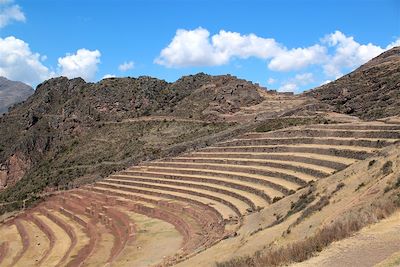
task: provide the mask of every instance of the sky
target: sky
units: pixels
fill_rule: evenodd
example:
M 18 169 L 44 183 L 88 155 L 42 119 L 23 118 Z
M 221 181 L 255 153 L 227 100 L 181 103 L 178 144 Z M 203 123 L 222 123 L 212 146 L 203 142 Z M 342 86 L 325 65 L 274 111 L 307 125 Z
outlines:
M 135 77 L 143 75 L 152 76 L 172 82 L 183 76 L 203 72 L 214 75 L 231 74 L 260 84 L 268 88 L 298 93 L 331 81 L 353 70 L 367 61 L 394 46 L 400 45 L 400 0 L 328 0 L 322 1 L 308 0 L 142 0 L 0 0 L 0 75 L 35 86 L 48 78 L 64 75 L 70 78 L 81 77 L 88 82 L 95 82 L 107 77 Z

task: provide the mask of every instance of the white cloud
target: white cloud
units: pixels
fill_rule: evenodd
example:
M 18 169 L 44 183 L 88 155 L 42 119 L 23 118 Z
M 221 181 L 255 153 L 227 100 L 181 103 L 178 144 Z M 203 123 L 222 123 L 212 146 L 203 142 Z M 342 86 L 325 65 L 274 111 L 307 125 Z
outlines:
M 297 74 L 294 79 L 297 83 L 301 85 L 305 85 L 310 83 L 314 81 L 314 75 L 311 73 L 305 73 L 301 74 Z
M 386 48 L 387 50 L 397 46 L 400 46 L 400 36 L 398 39 L 389 44 Z
M 38 53 L 31 51 L 29 44 L 24 41 L 13 36 L 10 36 L 5 38 L 0 38 L 0 75 L 12 80 L 22 81 L 33 86 L 49 78 L 62 75 L 72 78 L 79 76 L 89 81 L 93 80 L 97 71 L 97 66 L 100 61 L 100 52 L 97 50 L 92 51 L 85 49 L 79 49 L 75 54 L 66 56 L 58 59 L 59 70 L 56 72 L 44 65 L 44 61 L 47 60 L 46 55 L 42 55 Z
M 154 62 L 167 67 L 173 67 L 177 68 L 199 66 L 218 66 L 226 64 L 233 58 L 238 58 L 245 59 L 251 57 L 255 57 L 266 61 L 268 68 L 273 71 L 286 72 L 296 70 L 304 70 L 311 66 L 315 66 L 316 70 L 319 68 L 325 73 L 327 79 L 337 78 L 341 76 L 343 72 L 347 72 L 352 70 L 388 49 L 400 45 L 400 38 L 385 47 L 381 47 L 372 43 L 364 44 L 360 44 L 351 36 L 347 36 L 340 31 L 336 31 L 327 35 L 318 42 L 307 47 L 293 48 L 289 49 L 272 38 L 265 38 L 257 36 L 254 34 L 245 35 L 235 32 L 221 30 L 216 34 L 211 36 L 209 31 L 201 27 L 193 30 L 187 30 L 181 29 L 177 31 L 170 44 L 162 50 Z
M 128 61 L 130 62 L 124 62 L 123 64 L 119 65 L 118 69 L 121 71 L 126 71 L 130 70 L 134 68 L 134 62 L 132 61 Z
M 212 45 L 216 53 L 222 54 L 224 59 L 228 60 L 233 57 L 245 58 L 254 57 L 266 59 L 269 58 L 282 51 L 282 47 L 272 38 L 263 38 L 259 37 L 254 34 L 245 35 L 241 35 L 240 33 L 221 30 L 218 34 L 212 36 Z
M 329 83 L 333 81 L 331 80 L 327 80 L 323 81 L 320 85 L 321 86 Z
M 288 83 L 284 83 L 278 90 L 280 92 L 294 92 L 298 89 L 298 85 L 296 83 L 290 82 L 286 82 Z
M 206 66 L 221 65 L 226 63 L 227 59 L 215 52 L 213 47 L 209 40 L 210 33 L 206 30 L 202 28 L 197 28 L 197 29 L 189 31 L 181 29 L 177 31 L 175 36 L 170 44 L 162 50 L 158 58 L 155 59 L 155 63 L 169 67 L 179 67 L 202 66 Z
M 100 61 L 101 52 L 97 50 L 92 51 L 84 48 L 79 50 L 74 54 L 68 54 L 64 57 L 58 58 L 58 65 L 60 69 L 60 74 L 69 78 L 80 77 L 87 81 L 94 81 L 96 73 L 98 69 L 98 65 Z
M 328 59 L 323 66 L 324 71 L 327 76 L 336 78 L 342 76 L 342 70 L 346 68 L 353 69 L 357 67 L 383 52 L 386 50 L 379 46 L 369 43 L 364 45 L 359 43 L 355 41 L 353 37 L 349 37 L 339 31 L 335 31 L 335 32 L 326 36 L 322 41 L 330 47 L 334 47 L 334 53 L 330 55 Z
M 102 79 L 113 78 L 117 77 L 116 76 L 116 75 L 111 74 L 107 74 L 103 76 Z
M 44 80 L 49 78 L 54 75 L 48 68 L 41 63 L 41 55 L 31 51 L 29 45 L 25 42 L 12 36 L 4 38 L 5 39 L 0 38 L 0 75 L 8 78 L 12 80 L 17 80 L 33 85 Z
M 299 90 L 300 86 L 304 86 L 314 82 L 314 75 L 311 73 L 301 73 L 303 74 L 299 74 L 295 75 L 295 77 L 290 79 L 282 84 L 278 91 L 283 92 L 295 92 Z
M 281 52 L 274 56 L 268 65 L 268 68 L 274 71 L 285 71 L 296 70 L 304 68 L 310 65 L 321 63 L 326 59 L 326 48 L 318 44 L 307 48 L 297 48 L 289 50 L 285 50 Z
M 268 82 L 266 83 L 271 85 L 275 83 L 277 81 L 273 78 L 270 78 L 266 81 Z
M 7 5 L 12 3 L 12 1 L 8 0 L 1 0 L 0 3 L 0 28 L 2 28 L 14 21 L 21 22 L 25 22 L 26 18 L 19 5 Z
M 169 67 L 179 67 L 208 66 L 216 66 L 228 63 L 231 58 L 235 57 L 242 58 L 257 57 L 266 59 L 283 50 L 277 42 L 273 39 L 260 38 L 253 34 L 245 35 L 235 32 L 231 32 L 222 30 L 210 38 L 209 31 L 200 27 L 194 30 L 177 30 L 176 34 L 170 44 L 162 50 L 158 58 L 155 59 L 155 63 Z

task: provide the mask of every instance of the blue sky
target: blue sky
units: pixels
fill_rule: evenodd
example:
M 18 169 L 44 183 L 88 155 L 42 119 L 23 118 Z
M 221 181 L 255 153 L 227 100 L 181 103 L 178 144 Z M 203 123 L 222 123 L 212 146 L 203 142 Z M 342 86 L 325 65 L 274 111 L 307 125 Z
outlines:
M 400 45 L 400 0 L 346 1 L 299 1 L 180 0 L 139 0 L 135 1 L 119 0 L 110 1 L 102 0 L 79 1 L 75 0 L 0 0 L 0 74 L 14 80 L 19 80 L 35 85 L 47 78 L 62 75 L 70 77 L 81 76 L 88 81 L 96 81 L 107 75 L 114 75 L 118 77 L 148 75 L 171 81 L 175 80 L 184 75 L 202 72 L 213 74 L 232 74 L 278 90 L 299 92 L 316 86 L 345 74 L 371 58 L 395 45 Z

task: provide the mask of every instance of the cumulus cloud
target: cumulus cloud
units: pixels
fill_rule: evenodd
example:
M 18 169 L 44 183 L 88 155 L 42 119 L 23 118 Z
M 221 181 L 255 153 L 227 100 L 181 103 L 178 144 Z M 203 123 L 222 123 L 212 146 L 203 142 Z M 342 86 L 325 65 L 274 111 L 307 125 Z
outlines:
M 93 80 L 97 71 L 97 67 L 100 62 L 100 52 L 97 50 L 92 51 L 85 49 L 80 49 L 74 54 L 68 54 L 64 57 L 58 58 L 58 70 L 54 71 L 45 65 L 45 61 L 47 60 L 47 56 L 31 51 L 29 44 L 24 41 L 13 36 L 2 38 L 0 36 L 0 75 L 12 80 L 22 81 L 33 86 L 49 78 L 62 75 L 72 78 L 77 77 L 81 77 L 89 81 Z M 0 0 L 0 4 L 6 1 L 4 0 Z
M 94 81 L 96 73 L 98 69 L 98 65 L 100 61 L 101 52 L 97 50 L 92 51 L 84 48 L 79 50 L 74 54 L 68 54 L 64 57 L 60 57 L 58 60 L 58 65 L 60 70 L 60 74 L 69 78 L 80 77 L 87 81 Z
M 2 39 L 0 37 L 0 76 L 3 76 L 13 80 L 18 80 L 33 85 L 54 75 L 41 61 L 41 55 L 37 53 L 32 52 L 28 44 L 22 40 L 16 38 L 12 36 Z
M 233 58 L 238 58 L 245 59 L 251 57 L 259 58 L 266 61 L 268 68 L 273 71 L 284 72 L 303 70 L 311 66 L 315 66 L 323 71 L 328 79 L 340 77 L 344 71 L 350 71 L 390 48 L 400 45 L 400 38 L 391 43 L 385 47 L 381 47 L 372 43 L 364 44 L 360 44 L 351 36 L 346 36 L 343 32 L 337 31 L 327 35 L 316 43 L 307 47 L 288 48 L 274 39 L 259 37 L 254 34 L 244 35 L 237 32 L 233 32 L 221 30 L 216 34 L 211 36 L 209 31 L 201 27 L 193 30 L 189 30 L 179 29 L 168 46 L 161 50 L 160 55 L 155 59 L 155 63 L 169 67 L 180 68 L 184 67 L 205 66 L 218 66 L 226 64 Z M 285 88 L 294 89 L 293 84 Z
M 226 58 L 223 57 L 215 51 L 209 39 L 210 33 L 206 30 L 202 28 L 198 28 L 194 30 L 182 30 L 184 29 L 177 30 L 176 34 L 171 43 L 165 48 L 161 52 L 159 57 L 155 59 L 155 63 L 169 67 L 179 67 L 202 66 L 207 66 L 220 65 L 226 63 Z
M 285 49 L 285 50 L 278 53 L 274 56 L 268 65 L 268 68 L 274 71 L 288 71 L 301 69 L 307 67 L 307 66 L 324 62 L 326 59 L 326 48 L 318 44 L 310 47 L 304 48 L 297 48 L 289 50 Z
M 25 22 L 26 18 L 19 5 L 9 5 L 14 1 L 8 0 L 0 0 L 0 28 L 2 28 L 14 21 L 19 22 Z
M 323 38 L 322 42 L 325 43 L 330 47 L 334 47 L 334 53 L 330 55 L 323 67 L 325 74 L 329 77 L 338 77 L 342 76 L 342 69 L 347 68 L 353 69 L 353 68 L 357 67 L 383 52 L 385 51 L 385 49 L 371 43 L 365 44 L 361 44 L 355 41 L 354 37 L 348 36 L 339 31 L 335 31 L 334 33 L 330 34 Z
M 259 37 L 254 34 L 245 35 L 241 35 L 240 33 L 221 30 L 218 34 L 212 36 L 212 45 L 215 51 L 223 55 L 223 58 L 227 61 L 233 57 L 245 58 L 254 57 L 261 58 L 265 59 L 270 58 L 276 54 L 281 52 L 283 48 L 272 38 L 263 38 Z
M 210 37 L 210 32 L 202 28 L 198 28 L 194 30 L 187 30 L 179 29 L 170 44 L 162 50 L 158 58 L 155 59 L 155 63 L 169 67 L 179 67 L 208 66 L 216 66 L 228 63 L 231 58 L 235 57 L 242 58 L 257 57 L 267 59 L 282 50 L 281 46 L 272 39 L 261 38 L 253 34 L 245 35 L 235 32 L 231 32 L 222 30 L 217 34 Z
M 118 69 L 121 71 L 126 71 L 130 70 L 134 68 L 134 62 L 132 61 L 128 61 L 130 62 L 124 62 L 123 64 L 119 65 Z

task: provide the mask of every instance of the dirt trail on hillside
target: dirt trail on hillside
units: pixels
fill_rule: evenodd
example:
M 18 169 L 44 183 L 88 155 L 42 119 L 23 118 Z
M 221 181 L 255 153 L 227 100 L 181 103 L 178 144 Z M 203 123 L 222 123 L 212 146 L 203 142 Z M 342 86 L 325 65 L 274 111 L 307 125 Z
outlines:
M 305 262 L 292 265 L 292 267 L 308 267 L 315 266 L 344 267 L 349 266 L 354 267 L 363 266 L 361 267 L 373 266 L 383 261 L 394 253 L 399 252 L 400 250 L 400 211 L 391 217 L 369 227 L 364 228 L 360 232 L 349 238 L 332 244 L 318 255 Z

